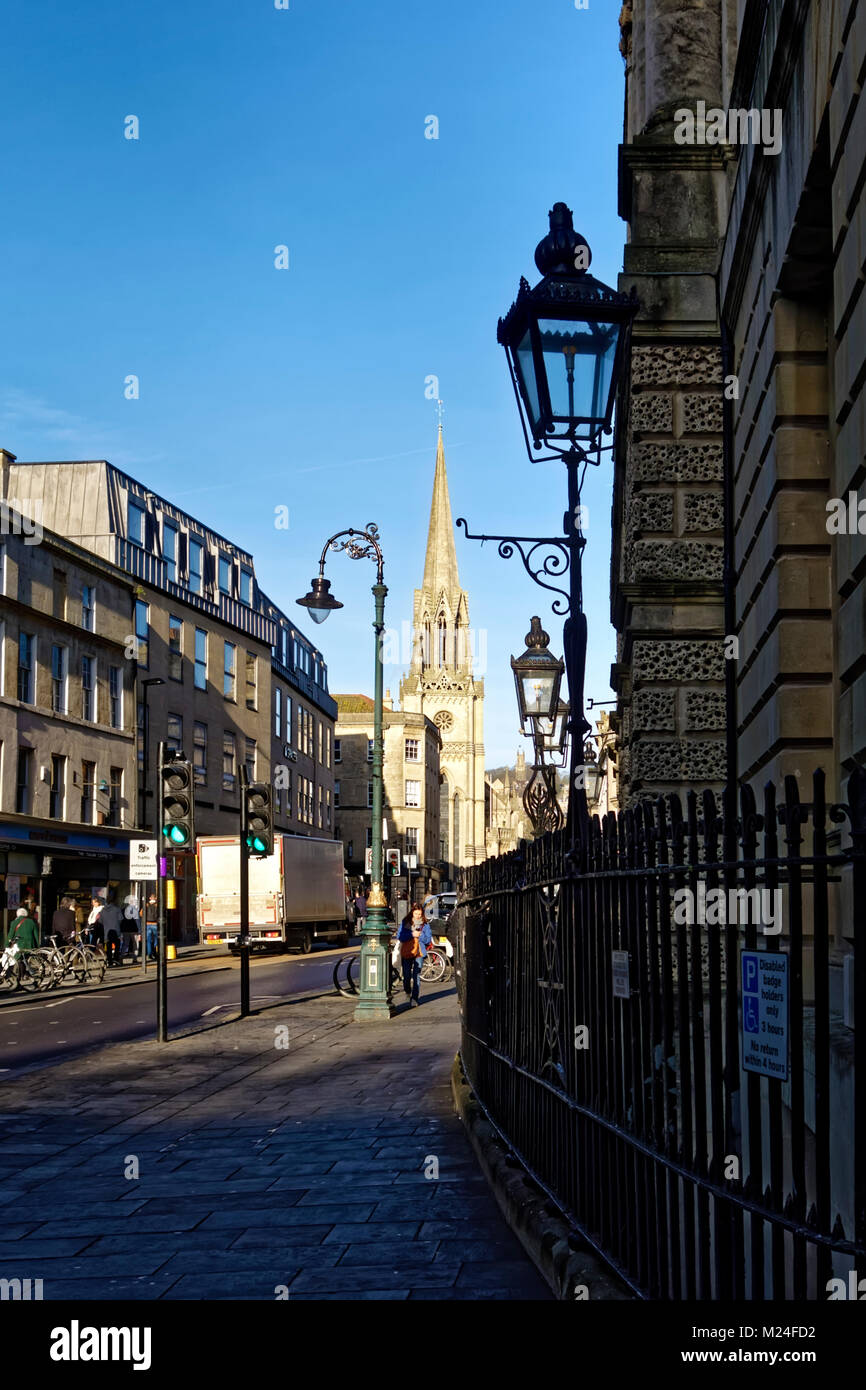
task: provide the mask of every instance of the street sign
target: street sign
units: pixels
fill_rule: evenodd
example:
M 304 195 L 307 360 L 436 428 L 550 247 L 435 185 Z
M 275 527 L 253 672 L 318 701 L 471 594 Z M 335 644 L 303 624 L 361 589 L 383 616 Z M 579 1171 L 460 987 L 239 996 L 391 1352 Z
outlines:
M 615 950 L 611 952 L 613 987 L 613 996 L 617 998 L 628 999 L 630 995 L 629 978 L 629 955 L 628 951 Z
M 131 881 L 155 881 L 157 877 L 157 856 L 158 842 L 154 839 L 149 840 L 136 840 L 130 842 L 129 877 Z
M 747 1070 L 783 1081 L 788 1080 L 788 956 L 783 953 L 741 951 L 743 1067 Z
M 372 847 L 367 847 L 365 853 L 365 874 L 372 875 Z

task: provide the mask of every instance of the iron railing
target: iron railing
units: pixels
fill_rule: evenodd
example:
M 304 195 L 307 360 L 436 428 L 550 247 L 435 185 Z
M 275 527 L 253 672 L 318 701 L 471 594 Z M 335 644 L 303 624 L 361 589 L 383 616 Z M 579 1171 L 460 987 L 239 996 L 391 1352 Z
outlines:
M 463 1065 L 472 1088 L 495 1128 L 574 1228 L 643 1297 L 658 1299 L 740 1299 L 827 1298 L 852 1268 L 866 1275 L 866 940 L 866 772 L 856 769 L 848 782 L 849 805 L 826 805 L 824 772 L 814 773 L 811 803 L 800 803 L 795 777 L 786 778 L 783 805 L 768 785 L 760 814 L 748 785 L 732 796 L 668 796 L 592 823 L 588 842 L 574 850 L 561 830 L 462 872 L 456 923 Z M 743 1066 L 746 1045 L 755 1065 L 768 1068 L 766 1076 Z

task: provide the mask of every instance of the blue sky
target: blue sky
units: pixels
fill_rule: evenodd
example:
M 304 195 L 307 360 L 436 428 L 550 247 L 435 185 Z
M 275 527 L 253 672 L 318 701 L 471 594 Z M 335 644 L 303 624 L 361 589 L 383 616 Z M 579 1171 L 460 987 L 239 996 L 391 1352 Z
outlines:
M 437 409 L 424 392 L 428 376 L 439 378 L 453 513 L 477 532 L 545 535 L 561 531 L 566 485 L 561 464 L 529 464 L 496 328 L 523 274 L 536 281 L 533 254 L 554 201 L 566 200 L 594 251 L 593 273 L 615 284 L 626 230 L 616 214 L 617 144 L 621 136 L 623 76 L 615 0 L 576 10 L 572 0 L 369 0 L 292 0 L 286 12 L 267 0 L 149 0 L 148 4 L 8 0 L 4 22 L 2 285 L 0 289 L 0 443 L 21 459 L 107 458 L 254 553 L 260 585 L 289 612 L 308 585 L 325 538 L 340 528 L 378 522 L 386 555 L 387 622 L 397 631 L 412 618 L 412 590 L 421 580 L 435 453 Z M 519 741 L 510 663 L 537 611 L 561 653 L 561 622 L 519 563 L 460 537 L 457 556 L 480 652 L 485 651 L 487 765 L 513 760 Z M 327 572 L 346 609 L 316 630 L 335 690 L 372 690 L 372 564 L 334 556 Z M 588 478 L 585 579 L 589 634 L 587 697 L 608 697 L 615 638 L 609 622 L 610 466 Z M 125 400 L 124 381 L 132 373 L 140 380 L 140 399 Z M 139 140 L 124 139 L 126 116 L 139 117 Z M 289 530 L 274 528 L 275 507 L 290 510 Z M 428 115 L 439 118 L 439 140 L 424 139 Z M 289 247 L 289 269 L 273 265 L 278 245 Z M 385 670 L 395 698 L 401 666 Z

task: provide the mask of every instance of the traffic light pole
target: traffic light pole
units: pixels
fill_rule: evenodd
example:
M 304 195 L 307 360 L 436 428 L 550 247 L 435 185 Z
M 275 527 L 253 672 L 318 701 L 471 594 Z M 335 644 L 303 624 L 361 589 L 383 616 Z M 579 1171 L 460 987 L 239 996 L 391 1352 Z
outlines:
M 162 871 L 163 859 L 161 852 L 164 846 L 157 844 L 157 912 L 158 928 L 157 951 L 157 1040 L 165 1043 L 168 1039 L 167 1006 L 167 967 L 165 889 L 165 877 Z M 165 758 L 165 742 L 159 741 L 158 752 L 157 787 L 161 790 L 163 783 L 163 770 Z
M 241 993 L 240 1016 L 245 1017 L 250 1014 L 249 909 L 249 850 L 247 844 L 248 822 L 248 812 L 246 790 L 249 781 L 247 765 L 243 763 L 240 769 L 240 835 L 239 839 L 240 859 L 240 930 L 239 937 L 240 959 L 240 989 Z

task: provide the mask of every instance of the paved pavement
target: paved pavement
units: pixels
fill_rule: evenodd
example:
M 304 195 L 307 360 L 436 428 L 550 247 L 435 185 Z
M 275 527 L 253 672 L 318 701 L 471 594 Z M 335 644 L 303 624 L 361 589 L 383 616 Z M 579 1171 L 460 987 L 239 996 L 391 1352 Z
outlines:
M 401 1010 L 389 1024 L 359 1025 L 352 1021 L 353 1004 L 340 997 L 286 999 L 247 1019 L 196 1027 L 164 1046 L 145 1040 L 118 1044 L 18 1078 L 0 1078 L 0 1278 L 42 1278 L 44 1299 L 160 1299 L 183 1300 L 550 1299 L 548 1290 L 500 1215 L 451 1107 L 449 1075 L 459 1035 L 453 985 L 428 990 L 419 1009 Z

